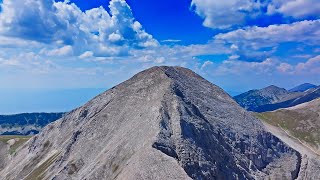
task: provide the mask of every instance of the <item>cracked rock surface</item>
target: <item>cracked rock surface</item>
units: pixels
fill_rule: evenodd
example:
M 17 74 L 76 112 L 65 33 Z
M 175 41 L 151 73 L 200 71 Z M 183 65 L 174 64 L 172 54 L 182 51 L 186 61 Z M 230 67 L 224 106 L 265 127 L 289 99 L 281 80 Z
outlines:
M 83 106 L 72 111 L 59 120 L 46 126 L 42 132 L 31 139 L 20 149 L 0 173 L 0 179 L 28 179 L 45 178 L 58 180 L 63 179 L 278 179 L 297 179 L 303 161 L 300 153 L 289 147 L 272 134 L 266 131 L 262 123 L 242 108 L 226 93 L 220 88 L 212 84 L 190 70 L 179 67 L 166 67 L 162 66 L 148 69 L 137 74 L 130 79 L 116 86 L 96 97 Z

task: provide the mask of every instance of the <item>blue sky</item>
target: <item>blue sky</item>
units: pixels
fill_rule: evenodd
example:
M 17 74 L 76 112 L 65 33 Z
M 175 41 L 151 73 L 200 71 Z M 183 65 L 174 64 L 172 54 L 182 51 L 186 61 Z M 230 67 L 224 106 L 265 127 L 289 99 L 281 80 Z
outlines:
M 251 89 L 264 87 L 272 84 L 287 88 L 306 82 L 320 84 L 320 4 L 318 0 L 228 0 L 224 1 L 216 0 L 164 0 L 160 1 L 152 0 L 77 0 L 63 1 L 41 0 L 1 0 L 0 16 L 0 80 L 1 86 L 0 93 L 5 99 L 0 105 L 1 113 L 8 113 L 22 111 L 53 111 L 70 109 L 86 101 L 97 93 L 96 88 L 109 88 L 127 79 L 136 73 L 148 67 L 159 65 L 175 65 L 190 68 L 212 82 L 220 86 L 229 92 L 241 92 Z M 45 95 L 40 98 L 44 102 L 54 102 L 38 106 L 27 98 L 17 98 L 6 93 L 8 90 L 19 93 L 22 89 L 38 90 L 57 90 L 53 96 Z M 59 96 L 62 101 L 69 98 L 60 91 L 73 89 L 76 95 L 83 87 L 88 90 L 84 99 L 80 101 L 70 97 L 70 105 L 63 108 L 55 101 Z M 17 105 L 16 111 L 13 104 L 25 104 L 28 101 L 30 105 L 28 109 Z M 11 110 L 3 110 L 6 103 L 11 104 Z

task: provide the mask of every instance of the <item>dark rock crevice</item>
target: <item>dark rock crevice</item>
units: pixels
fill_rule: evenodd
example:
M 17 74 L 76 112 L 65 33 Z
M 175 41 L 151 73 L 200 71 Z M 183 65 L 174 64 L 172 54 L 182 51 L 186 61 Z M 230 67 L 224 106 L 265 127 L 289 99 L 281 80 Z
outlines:
M 293 179 L 298 179 L 302 164 L 302 155 L 298 152 L 296 152 L 296 154 L 298 158 L 298 162 L 296 164 L 296 170 L 291 172 L 292 178 Z
M 158 135 L 157 141 L 152 145 L 152 147 L 159 150 L 165 154 L 178 160 L 178 156 L 176 152 L 175 144 L 173 142 L 172 138 L 171 138 L 173 134 L 171 124 L 170 125 L 171 118 L 168 112 L 168 108 L 166 103 L 164 102 L 162 102 L 162 106 L 160 110 L 160 116 L 161 120 L 160 122 L 161 130 Z
M 62 163 L 67 160 L 70 155 L 72 147 L 73 147 L 79 137 L 81 133 L 81 131 L 77 130 L 79 131 L 74 132 L 70 140 L 69 141 L 68 145 L 66 147 L 64 154 L 60 157 L 59 162 Z

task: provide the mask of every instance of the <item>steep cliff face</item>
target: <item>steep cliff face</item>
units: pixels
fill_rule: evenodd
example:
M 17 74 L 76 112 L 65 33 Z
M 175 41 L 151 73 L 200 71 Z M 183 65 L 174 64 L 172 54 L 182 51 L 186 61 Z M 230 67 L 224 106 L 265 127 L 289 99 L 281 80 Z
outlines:
M 0 173 L 1 179 L 27 179 L 44 178 L 67 179 L 211 179 L 258 179 L 280 177 L 286 179 L 293 179 L 297 177 L 301 166 L 301 157 L 298 152 L 290 148 L 277 138 L 266 131 L 260 121 L 244 110 L 222 90 L 188 69 L 177 67 L 154 67 L 138 74 L 126 81 L 98 96 L 83 106 L 70 112 L 61 119 L 45 127 L 43 131 L 34 137 L 23 147 L 16 154 L 8 165 Z

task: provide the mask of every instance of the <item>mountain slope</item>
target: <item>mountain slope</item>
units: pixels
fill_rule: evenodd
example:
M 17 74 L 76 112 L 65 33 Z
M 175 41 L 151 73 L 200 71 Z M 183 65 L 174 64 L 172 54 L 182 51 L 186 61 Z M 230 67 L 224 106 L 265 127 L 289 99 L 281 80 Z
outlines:
M 320 98 L 320 87 L 318 87 L 316 88 L 310 89 L 304 92 L 300 95 L 296 97 L 285 101 L 272 104 L 268 104 L 260 106 L 255 109 L 256 112 L 261 112 L 277 110 L 277 109 L 290 107 L 294 106 L 307 102 L 309 102 L 315 99 Z
M 34 137 L 18 151 L 12 159 L 0 173 L 0 179 L 35 179 L 39 178 L 72 179 L 215 179 L 258 179 L 269 178 L 294 179 L 298 177 L 301 165 L 301 154 L 286 145 L 270 133 L 266 132 L 261 122 L 243 109 L 228 95 L 222 90 L 188 69 L 177 67 L 154 67 L 138 74 L 128 80 L 96 97 L 83 106 L 69 113 L 61 119 L 46 126 L 42 132 Z
M 311 146 L 316 149 L 320 152 L 320 98 L 312 101 L 288 108 L 282 109 L 276 110 L 278 111 L 267 112 L 259 114 L 259 117 L 263 119 L 270 124 L 275 126 L 279 126 L 287 130 L 294 136 L 307 143 Z
M 62 117 L 64 113 L 21 113 L 23 114 L 7 115 L 0 115 L 0 135 L 24 135 L 35 134 L 39 132 L 43 127 L 52 122 Z
M 320 130 L 320 98 L 312 101 L 288 108 L 276 110 L 276 111 L 260 113 L 257 116 L 265 121 L 266 127 L 274 134 L 295 149 L 300 152 L 303 157 L 302 160 L 301 167 L 299 175 L 299 179 L 319 179 L 320 169 Z
M 293 88 L 288 91 L 293 92 L 303 92 L 310 89 L 318 87 L 316 85 L 308 83 L 303 83 L 305 84 L 302 84 Z
M 276 103 L 277 102 L 285 101 L 285 100 L 296 97 L 300 94 L 299 93 L 291 92 L 287 91 L 286 89 L 277 87 L 277 86 L 272 85 L 265 88 L 258 90 L 251 90 L 249 91 L 236 96 L 234 98 L 241 106 L 250 111 L 254 111 L 259 107 L 263 105 Z

